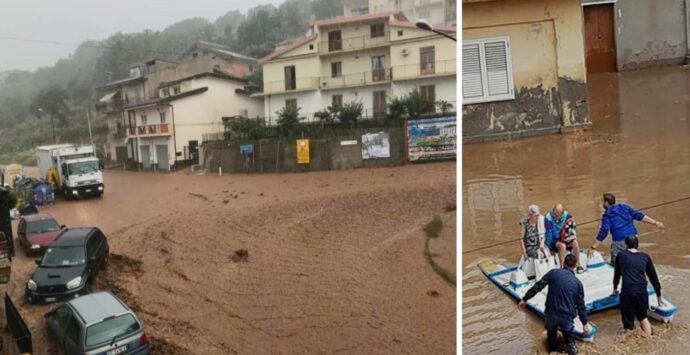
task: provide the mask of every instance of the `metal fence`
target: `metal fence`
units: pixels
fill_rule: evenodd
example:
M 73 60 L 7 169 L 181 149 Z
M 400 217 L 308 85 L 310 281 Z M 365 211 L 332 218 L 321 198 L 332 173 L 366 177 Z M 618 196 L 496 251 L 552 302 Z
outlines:
M 11 333 L 20 353 L 25 354 L 33 354 L 32 343 L 32 336 L 30 331 L 14 304 L 9 295 L 6 292 L 4 302 L 7 326 Z

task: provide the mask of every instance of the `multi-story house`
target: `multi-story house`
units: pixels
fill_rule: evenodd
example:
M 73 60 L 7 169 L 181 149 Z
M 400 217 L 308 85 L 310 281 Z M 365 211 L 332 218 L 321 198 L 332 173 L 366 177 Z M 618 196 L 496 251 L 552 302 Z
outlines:
M 150 96 L 148 77 L 160 69 L 174 65 L 174 63 L 154 59 L 145 63 L 138 63 L 132 64 L 129 68 L 129 77 L 109 82 L 98 89 L 106 94 L 99 101 L 97 106 L 100 112 L 105 115 L 108 123 L 108 133 L 106 139 L 106 155 L 108 160 L 122 163 L 132 156 L 125 143 L 126 135 L 123 107 L 129 105 L 148 100 Z
M 177 63 L 161 61 L 156 59 L 143 63 L 133 64 L 130 68 L 130 74 L 128 78 L 110 82 L 98 89 L 106 93 L 99 101 L 101 112 L 107 115 L 109 128 L 107 140 L 107 153 L 111 161 L 115 161 L 121 163 L 130 158 L 137 160 L 140 156 L 138 147 L 129 138 L 133 136 L 127 132 L 131 127 L 127 110 L 140 104 L 155 102 L 160 98 L 177 95 L 173 94 L 161 96 L 161 85 L 202 74 L 211 74 L 230 77 L 243 82 L 241 78 L 254 70 L 257 66 L 256 59 L 232 52 L 229 48 L 221 45 L 201 41 L 194 44 L 179 56 Z M 181 150 L 171 152 L 171 156 L 183 158 L 190 155 Z M 183 149 L 189 145 L 181 145 L 179 149 Z M 168 90 L 175 91 L 174 86 Z M 255 99 L 250 103 L 255 104 Z
M 250 97 L 250 93 L 245 90 L 246 80 L 215 70 L 216 71 L 197 74 L 167 82 L 162 82 L 158 87 L 158 97 L 124 107 L 126 114 L 126 131 L 128 146 L 133 153 L 132 158 L 144 168 L 155 168 L 169 171 L 178 161 L 187 161 L 194 158 L 198 147 L 202 142 L 205 134 L 220 134 L 224 131 L 223 118 L 240 116 L 253 117 L 263 115 L 263 103 L 260 98 Z
M 425 19 L 433 24 L 446 24 L 456 26 L 457 22 L 456 7 L 456 0 L 343 0 L 343 7 L 345 17 L 353 16 L 391 11 L 400 11 L 409 19 L 415 21 L 419 19 Z
M 365 118 L 384 116 L 390 98 L 404 95 L 416 89 L 433 101 L 443 100 L 456 104 L 456 43 L 431 32 L 418 29 L 399 12 L 386 12 L 317 21 L 312 21 L 308 35 L 277 51 L 259 60 L 263 67 L 264 86 L 263 91 L 265 115 L 269 124 L 275 123 L 277 111 L 288 104 L 300 107 L 300 115 L 312 121 L 316 120 L 314 113 L 329 106 L 358 101 L 363 104 Z M 457 30 L 452 26 L 440 25 L 436 29 L 453 33 Z

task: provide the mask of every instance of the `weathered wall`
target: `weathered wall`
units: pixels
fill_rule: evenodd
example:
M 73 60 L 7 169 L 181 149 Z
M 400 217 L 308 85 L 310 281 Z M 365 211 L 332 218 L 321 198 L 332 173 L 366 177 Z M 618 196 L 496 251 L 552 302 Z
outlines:
M 204 161 L 200 163 L 207 169 L 216 172 L 220 166 L 223 172 L 232 173 L 270 173 L 351 169 L 361 167 L 386 166 L 399 165 L 403 164 L 406 158 L 404 142 L 404 131 L 400 126 L 374 129 L 353 129 L 349 133 L 335 137 L 314 139 L 310 139 L 310 164 L 300 165 L 296 163 L 296 138 L 269 139 L 228 143 L 208 144 L 204 149 Z M 391 158 L 362 160 L 361 136 L 365 133 L 375 133 L 382 131 L 389 133 L 390 149 Z M 253 144 L 255 155 L 249 159 L 240 153 L 240 144 Z M 340 141 L 356 140 L 358 144 L 342 146 Z
M 483 141 L 487 139 L 558 132 L 564 127 L 590 124 L 586 102 L 586 79 L 582 14 L 580 2 L 576 0 L 542 0 L 534 1 L 507 0 L 501 1 L 463 3 L 463 40 L 508 36 L 510 40 L 510 52 L 512 65 L 515 99 L 506 101 L 463 105 L 463 142 Z
M 686 0 L 668 0 L 660 1 L 638 0 L 617 1 L 615 8 L 616 38 L 618 70 L 622 70 L 642 68 L 657 65 L 685 63 L 686 54 L 688 50 L 686 39 L 687 22 L 686 17 Z

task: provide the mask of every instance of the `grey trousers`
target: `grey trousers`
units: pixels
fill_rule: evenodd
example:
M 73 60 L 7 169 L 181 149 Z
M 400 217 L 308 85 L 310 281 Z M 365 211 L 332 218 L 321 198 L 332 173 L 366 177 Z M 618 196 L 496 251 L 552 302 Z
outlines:
M 624 241 L 619 241 L 615 242 L 612 242 L 611 246 L 610 257 L 610 263 L 615 266 L 615 259 L 619 252 L 626 250 L 627 250 L 627 246 Z

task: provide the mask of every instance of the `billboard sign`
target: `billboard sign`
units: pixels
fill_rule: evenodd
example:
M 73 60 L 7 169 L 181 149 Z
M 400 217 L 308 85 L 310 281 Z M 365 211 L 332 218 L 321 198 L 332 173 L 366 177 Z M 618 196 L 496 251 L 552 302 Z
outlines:
M 362 158 L 365 160 L 369 159 L 386 158 L 390 158 L 390 147 L 389 134 L 385 132 L 379 132 L 377 133 L 367 133 L 362 135 Z
M 417 162 L 441 160 L 452 160 L 456 159 L 456 132 L 457 120 L 456 116 L 427 119 L 407 120 L 407 130 L 406 128 L 407 140 L 408 158 L 410 162 Z

